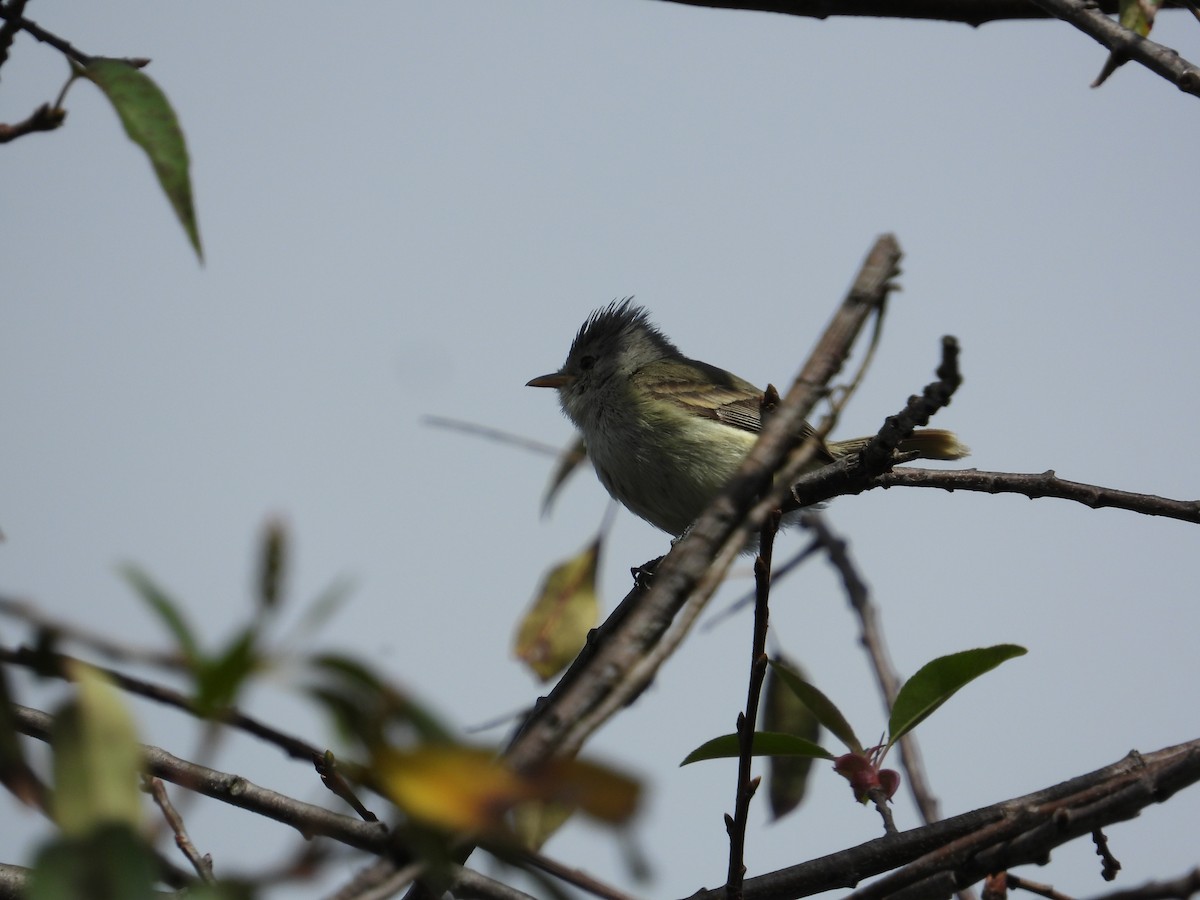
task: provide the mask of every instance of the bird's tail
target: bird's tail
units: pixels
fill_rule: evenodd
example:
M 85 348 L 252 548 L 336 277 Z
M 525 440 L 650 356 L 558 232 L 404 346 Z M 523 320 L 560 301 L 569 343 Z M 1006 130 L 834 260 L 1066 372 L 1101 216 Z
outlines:
M 915 452 L 919 454 L 918 458 L 932 460 L 957 460 L 970 455 L 970 448 L 959 440 L 954 432 L 943 429 L 918 429 L 900 443 L 898 450 L 903 453 Z M 828 443 L 828 448 L 835 458 L 844 456 L 860 451 L 873 438 L 866 437 Z

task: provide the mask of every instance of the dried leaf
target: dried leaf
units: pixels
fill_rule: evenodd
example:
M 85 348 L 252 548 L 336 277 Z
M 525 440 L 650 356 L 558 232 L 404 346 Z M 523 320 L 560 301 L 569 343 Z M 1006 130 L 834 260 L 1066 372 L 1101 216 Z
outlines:
M 572 661 L 585 644 L 587 636 L 598 620 L 598 606 L 595 581 L 601 542 L 599 537 L 579 554 L 552 569 L 546 576 L 535 600 L 519 624 L 513 651 L 541 680 L 548 680 Z
M 509 834 L 506 818 L 511 810 L 530 801 L 559 804 L 579 809 L 600 820 L 614 824 L 627 820 L 636 809 L 640 789 L 634 780 L 601 766 L 576 760 L 553 760 L 527 776 L 510 770 L 491 750 L 448 744 L 430 744 L 408 751 L 386 748 L 376 753 L 371 767 L 382 791 L 415 820 L 454 832 Z

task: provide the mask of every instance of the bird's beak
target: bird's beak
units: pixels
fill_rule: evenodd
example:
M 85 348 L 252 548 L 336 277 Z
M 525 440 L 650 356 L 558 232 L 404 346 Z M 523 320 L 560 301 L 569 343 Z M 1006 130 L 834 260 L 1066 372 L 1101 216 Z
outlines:
M 549 388 L 560 388 L 565 386 L 575 379 L 571 376 L 559 372 L 548 374 L 537 377 L 529 381 L 526 386 Z

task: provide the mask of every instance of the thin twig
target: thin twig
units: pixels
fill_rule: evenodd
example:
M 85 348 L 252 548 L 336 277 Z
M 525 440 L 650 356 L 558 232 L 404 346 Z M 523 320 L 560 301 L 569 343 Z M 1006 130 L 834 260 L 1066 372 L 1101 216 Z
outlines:
M 1114 856 L 1108 846 L 1108 839 L 1101 829 L 1095 829 L 1092 834 L 1092 839 L 1096 849 L 1096 854 L 1102 859 L 1102 878 L 1106 881 L 1114 880 L 1122 867 L 1120 862 Z
M 631 896 L 603 882 L 581 869 L 564 865 L 553 859 L 535 851 L 521 854 L 521 862 L 563 881 L 604 900 L 634 900 Z M 455 884 L 456 894 L 460 885 L 456 879 Z
M 1006 875 L 1006 886 L 1011 890 L 1020 889 L 1051 900 L 1075 900 L 1071 896 L 1055 890 L 1053 886 L 1029 880 L 1009 871 Z
M 87 66 L 93 58 L 72 46 L 69 42 L 47 31 L 28 19 L 23 18 L 19 11 L 14 11 L 0 3 L 0 19 L 5 19 L 6 25 L 24 31 L 37 40 L 53 47 L 81 66 Z
M 1176 879 L 1168 881 L 1150 881 L 1138 887 L 1097 896 L 1092 900 L 1185 900 L 1200 893 L 1200 868 L 1196 868 Z
M 769 626 L 769 603 L 773 546 L 781 515 L 775 512 L 764 524 L 761 533 L 760 552 L 755 561 L 756 595 L 750 667 L 745 711 L 739 714 L 736 725 L 739 744 L 739 752 L 734 814 L 725 818 L 730 847 L 725 896 L 730 900 L 742 900 L 742 885 L 746 871 L 744 852 L 750 805 L 762 778 L 751 778 L 754 737 L 763 684 L 768 664 L 766 645 Z
M 62 109 L 43 102 L 27 119 L 13 124 L 0 123 L 0 144 L 7 143 L 17 138 L 31 133 L 54 130 L 60 126 L 64 120 L 66 112 Z
M 365 822 L 379 822 L 378 817 L 364 806 L 338 768 L 337 761 L 332 752 L 327 751 L 319 760 L 314 761 L 314 766 L 324 785 L 333 793 L 349 805 Z
M 812 510 L 802 515 L 801 524 L 812 531 L 825 550 L 831 563 L 841 576 L 847 599 L 860 622 L 860 641 L 866 652 L 884 701 L 885 711 L 889 713 L 899 691 L 901 679 L 890 660 L 876 608 L 870 597 L 870 590 L 860 575 L 849 553 L 846 540 L 834 533 L 821 513 Z M 929 784 L 915 738 L 910 732 L 899 740 L 902 767 L 905 771 L 909 788 L 923 820 L 927 824 L 940 820 L 939 804 Z
M 182 818 L 169 799 L 163 781 L 157 777 L 143 775 L 143 789 L 149 793 L 162 812 L 165 819 L 175 836 L 176 845 L 192 865 L 202 882 L 206 884 L 215 884 L 211 854 L 201 855 L 195 847 L 188 834 Z
M 40 631 L 53 633 L 56 637 L 78 643 L 112 660 L 151 665 L 173 670 L 180 670 L 186 668 L 182 654 L 124 644 L 107 636 L 43 612 L 33 603 L 10 596 L 0 595 L 0 613 L 29 623 Z
M 329 900 L 387 900 L 412 883 L 423 874 L 427 867 L 424 862 L 416 862 L 403 866 L 397 866 L 389 860 L 378 860 L 355 875 L 351 881 L 329 897 Z
M 778 584 L 781 580 L 801 565 L 821 548 L 819 542 L 814 540 L 788 558 L 786 562 L 776 567 L 772 573 L 772 585 Z M 756 591 L 748 591 L 724 609 L 716 613 L 708 619 L 702 627 L 701 631 L 707 632 L 723 622 L 730 617 L 755 602 Z
M 422 422 L 434 427 L 462 432 L 500 443 L 509 444 L 528 451 L 544 455 L 558 456 L 561 451 L 559 447 L 499 429 L 463 420 L 434 415 L 422 416 Z

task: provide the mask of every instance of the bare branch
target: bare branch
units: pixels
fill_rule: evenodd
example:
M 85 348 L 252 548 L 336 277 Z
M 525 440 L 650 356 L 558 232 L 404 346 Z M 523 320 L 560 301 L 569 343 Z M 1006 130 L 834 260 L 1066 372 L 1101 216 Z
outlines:
M 977 26 L 990 21 L 1017 19 L 1043 19 L 1054 15 L 1029 0 L 669 0 L 676 3 L 709 8 L 762 11 L 804 17 L 823 19 L 834 16 L 927 19 L 956 22 Z M 1096 7 L 1103 13 L 1113 14 L 1117 12 L 1118 0 L 1100 0 Z M 1181 0 L 1162 4 L 1168 8 L 1182 8 L 1186 4 Z
M 1181 90 L 1200 97 L 1200 69 L 1180 56 L 1176 51 L 1141 36 L 1121 25 L 1084 0 L 1031 0 L 1043 10 L 1072 25 L 1109 49 L 1114 62 L 1118 63 L 1126 59 L 1137 62 L 1174 84 Z M 1104 80 L 1100 77 L 1093 86 L 1097 86 Z
M 1008 473 L 974 470 L 938 470 L 904 467 L 876 477 L 863 487 L 840 492 L 847 494 L 874 487 L 890 488 L 899 486 L 937 488 L 949 491 L 962 490 L 990 493 L 1017 493 L 1032 499 L 1047 497 L 1074 501 L 1093 508 L 1117 508 L 1146 515 L 1166 517 L 1200 525 L 1200 500 L 1175 500 L 1154 495 L 1136 493 L 1060 479 L 1052 469 L 1040 474 Z
M 181 759 L 156 746 L 142 745 L 142 754 L 147 773 L 196 792 L 293 827 L 307 837 L 318 835 L 330 837 L 350 846 L 370 852 L 381 852 L 390 847 L 388 828 L 380 823 L 366 823 L 258 786 L 239 776 L 222 772 Z M 14 704 L 12 708 L 18 729 L 27 736 L 49 742 L 52 717 L 40 711 Z
M 1185 900 L 1200 893 L 1200 868 L 1196 868 L 1176 879 L 1170 881 L 1150 882 L 1135 888 L 1100 895 L 1092 900 Z

